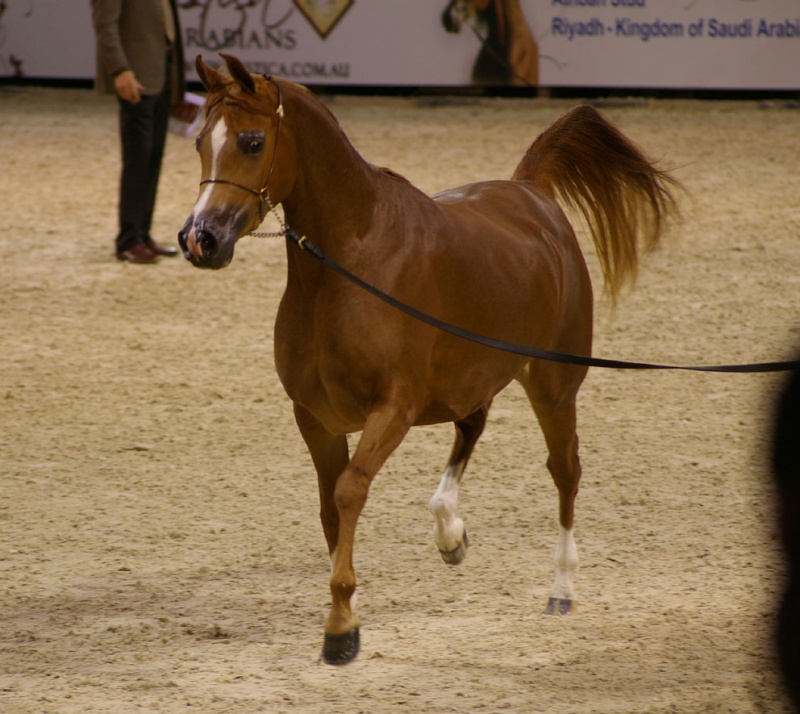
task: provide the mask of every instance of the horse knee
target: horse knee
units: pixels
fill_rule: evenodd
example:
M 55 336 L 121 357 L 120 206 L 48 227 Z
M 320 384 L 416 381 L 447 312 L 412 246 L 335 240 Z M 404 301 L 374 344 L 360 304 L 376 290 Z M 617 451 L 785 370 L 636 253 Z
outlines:
M 563 458 L 555 459 L 552 454 L 547 461 L 547 467 L 555 484 L 559 490 L 568 492 L 572 491 L 577 492 L 578 485 L 581 477 L 582 471 L 576 445 L 574 449 L 566 453 Z
M 369 488 L 370 480 L 366 473 L 359 469 L 348 467 L 338 478 L 334 492 L 334 502 L 339 513 L 348 512 L 354 509 L 359 512 L 365 503 Z

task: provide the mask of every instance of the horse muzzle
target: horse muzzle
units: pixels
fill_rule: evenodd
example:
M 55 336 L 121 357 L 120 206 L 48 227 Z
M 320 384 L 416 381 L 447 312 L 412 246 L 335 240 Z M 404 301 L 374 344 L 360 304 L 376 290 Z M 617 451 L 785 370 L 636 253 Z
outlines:
M 228 266 L 233 258 L 235 241 L 223 238 L 224 232 L 202 216 L 197 218 L 192 214 L 178 234 L 178 242 L 185 258 L 196 267 L 212 269 L 220 269 Z

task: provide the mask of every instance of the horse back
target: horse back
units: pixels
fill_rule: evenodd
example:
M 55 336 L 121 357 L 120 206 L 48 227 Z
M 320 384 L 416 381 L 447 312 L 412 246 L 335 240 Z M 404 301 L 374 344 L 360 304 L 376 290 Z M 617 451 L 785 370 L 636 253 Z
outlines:
M 512 283 L 528 303 L 535 301 L 539 306 L 553 302 L 553 310 L 565 310 L 572 299 L 582 302 L 591 298 L 589 281 L 582 252 L 570 222 L 559 204 L 528 181 L 499 180 L 469 184 L 445 191 L 432 197 L 449 228 L 440 238 L 455 253 L 472 255 L 478 282 L 491 281 L 486 287 L 492 292 L 497 289 L 497 282 Z
M 491 334 L 506 340 L 548 348 L 566 347 L 561 343 L 564 333 L 592 314 L 592 288 L 584 257 L 572 226 L 559 204 L 527 181 L 500 180 L 468 184 L 432 196 L 437 211 L 441 214 L 440 230 L 434 238 L 438 259 L 430 271 L 436 276 L 430 281 L 443 287 L 437 291 L 444 295 L 443 311 L 461 311 L 460 319 L 466 319 L 462 305 L 469 294 L 471 329 L 477 332 L 491 330 Z M 498 318 L 498 312 L 513 314 L 513 318 Z M 505 334 L 496 334 L 501 327 Z
M 478 220 L 504 230 L 534 239 L 539 231 L 544 230 L 552 234 L 565 244 L 574 242 L 574 234 L 567 218 L 559 204 L 529 181 L 509 180 L 492 180 L 467 184 L 435 194 L 432 198 L 446 213 L 458 219 Z

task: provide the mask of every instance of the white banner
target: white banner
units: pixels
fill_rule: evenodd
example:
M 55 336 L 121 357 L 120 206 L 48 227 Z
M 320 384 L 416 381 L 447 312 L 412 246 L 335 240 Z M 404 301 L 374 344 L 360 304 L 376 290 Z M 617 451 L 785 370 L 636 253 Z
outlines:
M 277 74 L 306 84 L 402 86 L 531 85 L 558 87 L 800 90 L 800 0 L 489 0 L 487 9 L 462 23 L 474 0 L 177 0 L 183 32 L 189 79 L 194 79 L 193 61 L 197 53 L 212 62 L 221 50 L 241 57 L 253 71 Z M 91 26 L 90 0 L 0 0 L 0 76 L 89 79 L 94 74 L 94 39 Z

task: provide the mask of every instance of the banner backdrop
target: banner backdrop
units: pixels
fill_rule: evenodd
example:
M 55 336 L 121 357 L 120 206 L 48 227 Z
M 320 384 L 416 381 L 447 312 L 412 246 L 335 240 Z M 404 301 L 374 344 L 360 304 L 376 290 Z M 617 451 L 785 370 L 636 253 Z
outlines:
M 194 80 L 193 59 L 197 54 L 212 62 L 221 50 L 241 57 L 253 71 L 274 73 L 306 84 L 412 86 L 516 85 L 521 86 L 710 89 L 800 90 L 800 0 L 489 0 L 487 9 L 472 16 L 473 0 L 203 0 L 178 0 L 186 50 L 188 78 Z M 0 0 L 0 76 L 88 79 L 94 74 L 94 38 L 91 26 L 90 0 Z

